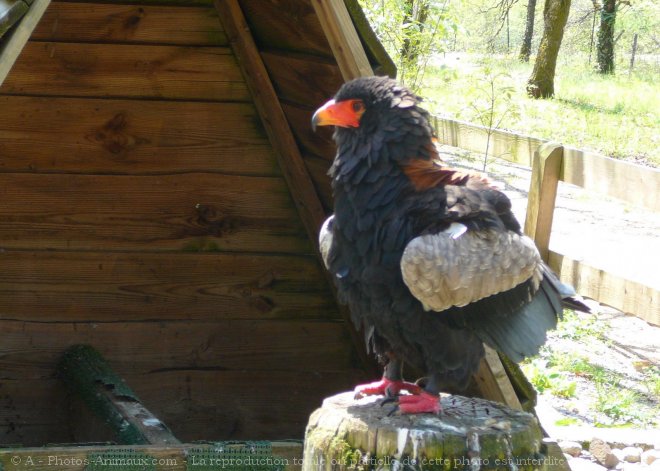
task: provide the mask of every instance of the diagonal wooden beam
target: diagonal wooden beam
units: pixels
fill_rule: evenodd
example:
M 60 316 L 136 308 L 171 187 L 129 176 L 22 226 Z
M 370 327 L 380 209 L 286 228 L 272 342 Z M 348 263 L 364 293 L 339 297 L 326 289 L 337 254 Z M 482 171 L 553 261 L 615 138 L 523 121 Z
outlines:
M 215 5 L 233 51 L 236 56 L 264 127 L 277 156 L 278 162 L 288 186 L 293 200 L 310 239 L 314 245 L 316 254 L 322 263 L 318 246 L 318 233 L 326 215 L 280 103 L 274 88 L 241 8 L 237 0 L 215 0 Z M 376 369 L 375 362 L 367 355 L 365 345 L 352 323 L 348 310 L 344 307 L 340 307 L 340 311 L 350 333 L 354 345 L 364 367 L 370 372 Z M 332 275 L 325 269 L 325 274 L 336 297 Z
M 350 15 L 343 0 L 311 0 L 311 1 L 344 79 L 346 81 L 363 76 L 369 76 L 374 74 Z

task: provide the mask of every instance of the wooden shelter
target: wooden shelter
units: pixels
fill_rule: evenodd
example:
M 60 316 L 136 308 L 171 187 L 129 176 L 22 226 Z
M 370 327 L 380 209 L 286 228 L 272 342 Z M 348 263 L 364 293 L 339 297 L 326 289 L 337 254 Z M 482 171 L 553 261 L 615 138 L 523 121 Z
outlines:
M 1 17 L 15 23 L 0 41 L 0 444 L 99 441 L 108 437 L 89 421 L 58 378 L 57 362 L 70 345 L 91 344 L 181 441 L 302 437 L 307 418 L 325 396 L 347 389 L 378 374 L 359 337 L 336 301 L 331 282 L 318 257 L 315 234 L 332 206 L 327 172 L 335 150 L 327 129 L 314 134 L 309 125 L 312 113 L 349 78 L 373 73 L 395 75 L 395 67 L 376 39 L 355 0 L 75 0 L 0 0 Z M 495 352 L 489 350 L 477 381 L 484 396 L 521 407 Z
M 336 303 L 328 278 L 316 254 L 316 232 L 331 203 L 326 172 L 335 151 L 329 134 L 313 134 L 309 125 L 312 112 L 343 83 L 342 68 L 371 66 L 383 74 L 395 71 L 367 24 L 355 2 L 292 0 L 206 0 L 48 1 L 2 0 L 1 7 L 25 16 L 1 38 L 0 79 L 0 443 L 32 445 L 101 440 L 106 436 L 81 425 L 80 412 L 55 373 L 61 354 L 72 344 L 91 344 L 181 440 L 301 438 L 309 413 L 327 396 L 373 376 L 372 365 Z

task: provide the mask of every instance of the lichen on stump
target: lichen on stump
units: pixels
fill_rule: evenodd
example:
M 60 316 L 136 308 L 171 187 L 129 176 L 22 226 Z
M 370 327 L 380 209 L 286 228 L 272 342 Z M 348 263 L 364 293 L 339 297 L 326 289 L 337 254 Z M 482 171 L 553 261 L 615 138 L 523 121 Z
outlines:
M 442 412 L 438 415 L 423 414 L 387 416 L 393 405 L 380 406 L 381 397 L 370 397 L 355 401 L 352 391 L 327 398 L 321 407 L 311 415 L 306 431 L 303 464 L 303 470 L 385 470 L 500 469 L 543 469 L 549 462 L 542 454 L 542 434 L 536 418 L 528 413 L 511 409 L 501 404 L 479 399 L 448 395 L 441 398 Z

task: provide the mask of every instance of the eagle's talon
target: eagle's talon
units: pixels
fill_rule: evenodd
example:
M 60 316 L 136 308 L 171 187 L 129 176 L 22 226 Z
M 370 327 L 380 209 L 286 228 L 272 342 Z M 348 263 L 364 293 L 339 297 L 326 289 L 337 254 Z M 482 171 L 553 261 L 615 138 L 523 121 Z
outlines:
M 380 407 L 382 407 L 388 404 L 397 402 L 399 398 L 396 396 L 390 396 L 383 398 L 379 403 Z
M 441 410 L 439 394 L 432 394 L 425 391 L 418 395 L 402 396 L 398 397 L 399 404 L 399 408 L 402 414 L 432 413 L 437 415 Z
M 357 386 L 355 389 L 354 399 L 360 399 L 366 396 L 376 395 L 391 396 L 397 396 L 402 391 L 407 391 L 411 394 L 418 394 L 423 390 L 417 384 L 401 381 L 394 381 L 384 377 L 381 380 L 366 384 Z

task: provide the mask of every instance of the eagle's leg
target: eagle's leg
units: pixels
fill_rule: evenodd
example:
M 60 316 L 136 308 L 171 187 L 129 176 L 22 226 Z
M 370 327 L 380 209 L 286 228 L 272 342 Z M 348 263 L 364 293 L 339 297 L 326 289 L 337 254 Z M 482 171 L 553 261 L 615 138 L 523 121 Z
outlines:
M 389 414 L 399 411 L 404 414 L 430 413 L 437 414 L 441 411 L 438 381 L 431 375 L 425 387 L 419 394 L 413 395 L 402 395 L 397 398 L 398 405 Z
M 393 355 L 387 354 L 388 361 L 385 366 L 383 376 L 381 380 L 374 382 L 356 386 L 355 391 L 355 398 L 358 399 L 366 396 L 375 395 L 384 395 L 390 397 L 398 395 L 402 391 L 406 391 L 412 394 L 418 394 L 422 392 L 422 388 L 416 384 L 403 381 L 402 373 L 403 363 Z

